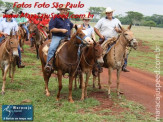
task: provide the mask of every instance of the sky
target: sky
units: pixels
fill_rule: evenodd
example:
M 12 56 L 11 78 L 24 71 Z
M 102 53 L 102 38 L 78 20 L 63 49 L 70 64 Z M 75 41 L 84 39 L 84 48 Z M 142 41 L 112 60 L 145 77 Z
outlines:
M 83 14 L 87 12 L 89 7 L 110 7 L 115 10 L 114 15 L 118 15 L 120 14 L 125 15 L 125 12 L 130 11 L 134 11 L 139 12 L 145 15 L 146 16 L 150 16 L 154 14 L 156 14 L 163 15 L 163 0 L 4 0 L 2 1 L 7 2 L 18 2 L 18 4 L 23 4 L 21 3 L 25 2 L 25 4 L 32 4 L 32 7 L 30 8 L 23 9 L 23 12 L 33 13 L 37 13 L 39 12 L 43 13 L 47 13 L 49 14 L 53 12 L 57 13 L 57 10 L 54 8 L 50 8 L 54 5 L 51 4 L 54 2 L 58 2 L 61 4 L 65 4 L 68 2 L 72 3 L 73 4 L 77 4 L 81 1 L 81 4 L 84 4 L 84 7 L 82 8 L 72 8 L 71 11 L 72 11 L 76 14 Z M 42 3 L 46 2 L 46 4 L 50 4 L 50 7 L 48 8 L 34 8 L 35 2 L 39 2 L 39 4 L 44 4 Z

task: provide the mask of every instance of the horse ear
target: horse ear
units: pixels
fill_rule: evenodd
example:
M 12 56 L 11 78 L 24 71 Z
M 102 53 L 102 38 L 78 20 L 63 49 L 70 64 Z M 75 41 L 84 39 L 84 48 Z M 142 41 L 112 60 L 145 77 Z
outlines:
M 92 38 L 92 39 L 94 43 L 95 46 L 97 44 L 95 40 Z
M 123 31 L 124 30 L 120 24 L 118 24 L 119 28 Z
M 76 24 L 75 23 L 75 26 L 76 32 L 78 28 Z
M 12 38 L 13 34 L 12 35 L 13 30 L 11 30 L 10 33 L 10 38 Z
M 132 26 L 132 22 L 128 27 L 129 31 L 130 30 Z

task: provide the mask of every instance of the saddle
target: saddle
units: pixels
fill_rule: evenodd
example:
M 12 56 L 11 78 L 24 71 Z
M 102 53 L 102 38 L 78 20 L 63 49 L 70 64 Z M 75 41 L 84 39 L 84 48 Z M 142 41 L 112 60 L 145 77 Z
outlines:
M 110 51 L 110 50 L 115 43 L 116 43 L 117 39 L 116 37 L 113 37 L 105 41 L 101 44 L 101 46 L 103 49 L 103 55 L 102 53 L 103 57 Z
M 69 40 L 65 39 L 61 39 L 63 40 L 60 40 L 60 44 L 58 45 L 55 55 L 54 53 L 55 57 L 56 58 L 59 52 L 62 48 L 67 42 Z M 44 45 L 43 49 L 42 50 L 45 56 L 46 55 L 47 57 L 48 53 L 48 52 L 50 45 L 51 42 L 47 43 L 49 44 Z

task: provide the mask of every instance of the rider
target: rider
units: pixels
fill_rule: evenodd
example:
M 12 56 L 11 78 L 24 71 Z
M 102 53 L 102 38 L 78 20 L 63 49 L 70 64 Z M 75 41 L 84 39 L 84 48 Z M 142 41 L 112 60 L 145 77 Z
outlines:
M 119 28 L 118 24 L 121 25 L 121 23 L 118 19 L 113 17 L 113 12 L 115 11 L 111 9 L 113 8 L 108 7 L 105 12 L 106 16 L 105 18 L 100 19 L 97 23 L 94 28 L 95 33 L 99 36 L 100 40 L 100 41 L 104 41 L 110 39 L 108 38 L 116 37 L 119 35 L 117 34 L 121 32 L 121 30 Z M 125 62 L 122 69 L 124 72 L 128 72 L 130 71 L 126 69 L 127 63 L 127 58 L 125 58 L 124 62 L 125 60 Z
M 44 69 L 46 70 L 44 71 L 50 72 L 52 68 L 53 58 L 53 57 L 60 42 L 60 40 L 61 40 L 67 37 L 70 37 L 71 31 L 72 27 L 73 29 L 73 23 L 67 18 L 63 16 L 67 15 L 67 11 L 71 9 L 67 8 L 65 4 L 61 7 L 56 9 L 60 12 L 57 17 L 53 18 L 52 17 L 49 23 L 49 29 L 52 34 L 52 39 L 48 52 L 47 61 L 46 65 Z
M 13 31 L 15 35 L 18 31 L 18 26 L 16 22 L 10 17 L 11 18 L 6 18 L 6 20 L 3 20 L 0 24 L 0 34 L 4 35 L 1 37 L 0 38 L 0 42 L 2 42 L 5 38 L 6 36 L 10 35 L 10 32 Z M 20 46 L 18 46 L 19 59 L 18 62 L 18 68 L 24 68 L 25 66 L 26 65 L 22 65 L 21 62 L 21 55 Z M 7 11 L 6 14 L 10 15 L 14 12 L 11 11 Z
M 27 42 L 29 39 L 29 32 L 27 27 L 26 24 L 28 21 L 28 19 L 24 17 L 22 17 L 20 16 L 24 13 L 21 11 L 19 12 L 19 16 L 20 17 L 16 18 L 16 20 L 19 26 L 23 25 L 22 26 L 25 30 L 27 34 L 27 38 L 26 36 Z
M 86 31 L 86 35 L 89 37 L 94 39 L 95 41 L 95 35 L 93 27 L 89 24 L 91 19 L 93 18 L 89 17 L 88 16 L 88 12 L 87 14 L 86 12 L 85 17 L 83 17 L 82 21 L 83 19 L 83 24 L 79 25 L 78 26 L 78 27 L 82 27 L 84 31 L 85 30 Z

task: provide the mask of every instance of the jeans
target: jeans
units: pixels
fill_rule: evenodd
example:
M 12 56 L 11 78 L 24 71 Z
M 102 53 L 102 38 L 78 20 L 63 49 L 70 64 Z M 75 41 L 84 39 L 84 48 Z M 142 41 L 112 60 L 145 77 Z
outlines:
M 2 36 L 0 39 L 0 44 L 5 38 L 5 36 Z
M 48 51 L 47 64 L 54 55 L 56 51 L 58 46 L 59 46 L 60 40 L 64 39 L 64 37 L 54 36 L 52 36 L 52 40 Z
M 24 23 L 22 26 L 26 31 L 27 35 L 27 39 L 29 39 L 29 32 L 27 27 Z
M 18 47 L 18 52 L 20 60 L 20 65 L 21 63 L 21 53 L 20 44 Z

